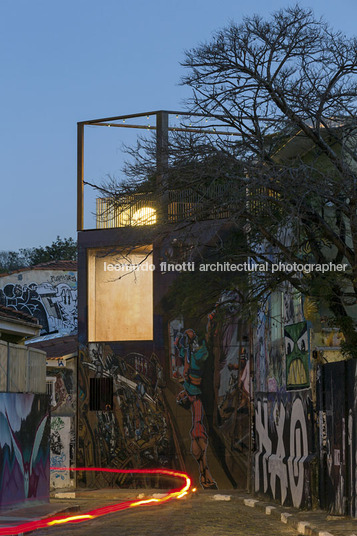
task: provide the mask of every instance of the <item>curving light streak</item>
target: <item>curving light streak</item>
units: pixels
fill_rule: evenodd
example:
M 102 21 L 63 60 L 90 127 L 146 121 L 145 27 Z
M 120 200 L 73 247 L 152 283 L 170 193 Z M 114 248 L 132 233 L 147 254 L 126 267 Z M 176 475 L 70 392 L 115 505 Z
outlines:
M 58 471 L 90 471 L 135 474 L 158 474 L 183 479 L 185 484 L 180 488 L 169 490 L 167 494 L 160 498 L 155 498 L 140 500 L 130 500 L 94 509 L 81 515 L 64 516 L 54 516 L 21 524 L 16 526 L 6 527 L 0 528 L 0 536 L 12 536 L 27 532 L 59 525 L 67 523 L 78 523 L 123 510 L 133 507 L 163 503 L 175 499 L 179 499 L 186 495 L 190 489 L 191 485 L 191 478 L 186 474 L 181 472 L 165 469 L 120 469 L 98 468 L 88 468 L 84 467 L 80 468 L 51 467 L 51 470 Z

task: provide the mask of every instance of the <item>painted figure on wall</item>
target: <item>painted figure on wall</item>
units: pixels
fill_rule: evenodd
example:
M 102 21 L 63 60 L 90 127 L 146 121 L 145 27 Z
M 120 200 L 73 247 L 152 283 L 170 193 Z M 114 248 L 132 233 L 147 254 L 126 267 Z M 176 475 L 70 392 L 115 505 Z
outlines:
M 309 356 L 308 333 L 307 322 L 300 322 L 295 324 L 286 325 L 284 329 L 286 360 L 286 381 L 287 389 L 292 389 L 309 387 Z
M 200 484 L 205 489 L 217 489 L 217 486 L 209 470 L 207 458 L 208 437 L 204 422 L 204 410 L 201 395 L 202 395 L 201 386 L 205 364 L 208 357 L 208 352 L 205 339 L 200 344 L 198 337 L 193 329 L 187 329 L 176 341 L 176 346 L 179 354 L 183 361 L 184 365 L 183 375 L 184 377 L 183 389 L 177 397 L 177 403 L 187 408 L 191 408 L 192 418 L 192 426 L 190 431 L 191 441 L 191 451 L 199 466 L 200 476 Z

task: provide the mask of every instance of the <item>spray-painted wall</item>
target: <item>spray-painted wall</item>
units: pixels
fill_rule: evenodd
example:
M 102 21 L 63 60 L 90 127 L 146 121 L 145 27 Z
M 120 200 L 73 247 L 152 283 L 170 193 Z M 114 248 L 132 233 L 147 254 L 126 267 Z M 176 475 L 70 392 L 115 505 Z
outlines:
M 129 251 L 135 241 L 135 230 L 120 229 L 84 233 L 79 236 L 80 304 L 79 312 L 81 351 L 79 366 L 79 426 L 78 465 L 145 467 L 152 465 L 165 465 L 188 470 L 196 483 L 207 489 L 235 487 L 246 489 L 248 480 L 259 492 L 266 493 L 288 504 L 308 506 L 311 502 L 311 489 L 307 458 L 315 452 L 309 420 L 310 410 L 310 361 L 309 330 L 304 318 L 301 298 L 288 287 L 281 294 L 269 298 L 259 314 L 256 325 L 252 324 L 249 331 L 240 318 L 239 300 L 225 295 L 227 309 L 224 314 L 216 315 L 214 302 L 209 320 L 203 311 L 194 318 L 172 318 L 170 309 L 165 310 L 165 299 L 173 279 L 156 269 L 153 274 L 153 341 L 130 341 L 88 342 L 88 305 L 92 282 L 88 277 L 88 248 L 110 248 L 117 242 Z M 91 408 L 91 380 L 97 378 L 113 378 L 114 406 L 96 411 Z M 282 454 L 291 459 L 284 462 L 287 482 L 280 491 L 269 473 L 269 482 L 264 482 L 264 463 L 260 474 L 260 456 L 266 459 L 263 441 L 271 444 L 271 468 Z M 157 267 L 165 251 L 153 248 L 153 261 Z M 108 304 L 103 314 L 111 315 L 110 300 L 116 297 L 108 293 Z M 83 476 L 83 482 L 90 486 L 90 477 Z M 253 454 L 253 476 L 249 478 Z M 150 437 L 155 437 L 155 447 L 150 441 Z M 256 405 L 251 403 L 257 392 Z M 285 470 L 278 467 L 284 479 Z M 251 427 L 254 417 L 258 424 Z M 301 460 L 300 448 L 306 459 Z M 130 315 L 130 308 L 122 313 Z
M 312 484 L 311 464 L 316 454 L 314 449 L 312 423 L 313 415 L 310 393 L 306 392 L 288 392 L 283 394 L 263 393 L 256 393 L 255 400 L 255 431 L 256 449 L 254 459 L 254 491 L 268 495 L 282 504 L 294 506 L 298 508 L 312 508 Z
M 317 391 L 319 423 L 320 476 L 319 497 L 321 506 L 334 514 L 357 516 L 357 399 L 357 364 L 355 360 L 351 360 L 320 365 L 318 369 Z
M 202 487 L 207 489 L 216 487 L 225 488 L 234 486 L 246 490 L 248 483 L 248 471 L 250 444 L 250 375 L 249 342 L 247 327 L 239 316 L 239 301 L 236 292 L 225 292 L 208 316 L 204 330 L 200 329 L 199 322 L 194 323 L 190 320 L 178 319 L 169 322 L 170 346 L 171 378 L 176 385 L 177 399 L 181 405 L 186 404 L 192 415 L 190 427 L 185 424 L 182 415 L 175 411 L 175 424 L 182 438 L 186 436 L 191 440 L 189 456 L 195 458 L 197 463 L 192 474 L 196 474 Z M 196 437 L 195 425 L 198 409 L 202 417 L 201 438 Z
M 121 353 L 109 344 L 95 343 L 80 348 L 79 357 L 79 427 L 77 464 L 83 466 L 134 468 L 147 467 L 175 467 L 175 451 L 169 416 L 165 407 L 162 390 L 163 385 L 162 368 L 155 354 L 136 352 Z M 113 405 L 101 411 L 91 410 L 90 378 L 111 378 L 113 382 Z M 138 485 L 137 479 L 133 484 L 131 475 L 119 475 L 103 474 L 101 484 Z M 91 485 L 95 478 L 93 474 L 83 474 L 82 484 Z
M 234 487 L 247 488 L 249 445 L 249 378 L 248 341 L 236 311 L 229 311 L 224 322 L 217 321 L 214 309 L 203 330 L 180 318 L 169 322 L 169 345 L 161 359 L 150 351 L 151 343 L 114 344 L 90 343 L 81 347 L 79 365 L 79 428 L 77 465 L 85 466 L 126 467 L 170 467 L 189 471 L 196 483 L 207 489 Z M 91 378 L 113 378 L 113 407 L 99 411 L 91 410 Z M 129 477 L 117 476 L 116 484 L 137 485 Z M 83 475 L 81 483 L 91 486 L 93 475 Z M 113 475 L 103 475 L 104 484 L 113 484 Z M 129 345 L 140 351 L 130 351 Z
M 254 410 L 255 414 L 254 427 L 255 451 L 253 461 L 253 489 L 258 493 L 266 494 L 282 504 L 303 508 L 311 508 L 313 500 L 313 468 L 316 455 L 316 447 L 314 441 L 314 417 L 312 395 L 310 387 L 310 332 L 308 323 L 304 320 L 302 299 L 287 286 L 282 293 L 278 292 L 270 296 L 259 313 L 253 339 L 254 371 Z
M 50 428 L 48 396 L 37 394 L 9 393 L 0 393 L 0 509 L 5 509 L 12 505 L 34 501 L 49 501 L 49 493 L 50 463 L 49 448 L 49 438 Z
M 10 307 L 36 317 L 43 328 L 42 334 L 58 330 L 65 335 L 77 330 L 77 271 L 49 270 L 25 270 L 21 272 L 0 276 L 0 304 Z
M 51 385 L 51 425 L 50 446 L 51 466 L 56 467 L 75 467 L 76 463 L 76 456 L 75 452 L 76 442 L 76 392 L 77 388 L 76 375 L 76 358 L 59 360 L 48 360 L 46 373 L 47 379 L 47 383 Z M 51 488 L 67 488 L 75 486 L 75 473 L 68 471 L 51 471 Z

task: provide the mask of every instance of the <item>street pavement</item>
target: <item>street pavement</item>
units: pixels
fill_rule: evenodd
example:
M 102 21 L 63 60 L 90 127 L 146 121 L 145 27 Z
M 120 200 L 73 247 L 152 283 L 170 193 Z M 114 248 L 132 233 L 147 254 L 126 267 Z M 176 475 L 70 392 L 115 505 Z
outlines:
M 37 531 L 36 536 L 42 536 L 51 534 L 54 536 L 65 535 L 130 536 L 259 536 L 294 536 L 298 534 L 296 530 L 271 516 L 267 516 L 262 512 L 246 506 L 230 493 L 225 494 L 209 491 L 201 491 L 179 500 L 173 500 L 167 503 L 153 506 L 141 506 L 75 525 L 70 525 Z M 103 500 L 103 495 L 94 493 L 93 497 L 85 496 L 75 498 L 82 512 L 113 501 Z M 144 490 L 148 496 L 148 490 Z
M 66 524 L 36 531 L 33 536 L 65 536 L 69 535 L 84 536 L 206 536 L 296 536 L 300 534 L 307 536 L 357 536 L 357 520 L 341 516 L 331 516 L 321 510 L 303 511 L 260 500 L 237 490 L 221 491 L 199 491 L 179 500 L 175 499 L 169 502 L 157 505 L 146 505 L 121 511 L 77 524 Z M 8 524 L 13 526 L 26 520 L 42 518 L 61 512 L 66 512 L 70 515 L 82 514 L 99 507 L 135 499 L 151 498 L 161 490 L 127 490 L 112 488 L 113 489 L 80 490 L 52 498 L 50 505 L 45 505 L 13 510 L 9 519 L 9 513 L 0 515 L 0 527 Z

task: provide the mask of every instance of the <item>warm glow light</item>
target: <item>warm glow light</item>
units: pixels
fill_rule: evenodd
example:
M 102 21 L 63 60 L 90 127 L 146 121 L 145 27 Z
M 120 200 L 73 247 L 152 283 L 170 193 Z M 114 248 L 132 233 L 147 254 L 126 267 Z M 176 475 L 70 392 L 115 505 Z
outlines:
M 189 492 L 191 485 L 191 479 L 187 474 L 176 471 L 164 469 L 119 469 L 97 468 L 50 467 L 54 471 L 91 471 L 134 474 L 160 474 L 166 476 L 170 476 L 184 480 L 184 485 L 180 488 L 169 490 L 167 494 L 160 498 L 154 498 L 138 501 L 135 500 L 127 501 L 98 508 L 81 515 L 69 516 L 60 516 L 47 518 L 20 524 L 21 525 L 0 528 L 0 536 L 12 536 L 31 531 L 66 523 L 79 523 L 101 516 L 127 509 L 131 507 L 153 504 L 163 503 L 175 499 L 179 499 Z
M 72 516 L 67 518 L 57 519 L 54 520 L 47 523 L 50 526 L 55 524 L 59 524 L 76 521 L 81 520 L 89 519 L 93 519 L 95 517 L 91 515 L 78 515 L 76 516 Z
M 135 212 L 132 217 L 132 225 L 152 225 L 156 223 L 157 219 L 156 214 L 156 210 L 150 207 L 142 207 Z

